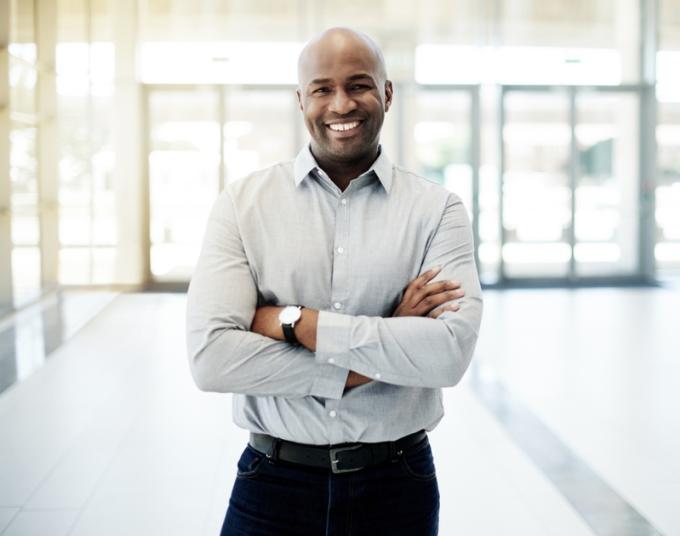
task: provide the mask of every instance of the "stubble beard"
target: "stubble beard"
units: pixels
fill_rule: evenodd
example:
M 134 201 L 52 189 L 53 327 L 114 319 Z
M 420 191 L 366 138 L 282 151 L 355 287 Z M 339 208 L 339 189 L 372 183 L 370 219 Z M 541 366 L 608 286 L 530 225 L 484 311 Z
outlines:
M 317 139 L 313 139 L 312 147 L 315 151 L 317 158 L 325 159 L 343 163 L 351 164 L 359 161 L 363 159 L 372 157 L 377 150 L 380 129 L 375 136 L 371 136 L 369 140 L 365 136 L 361 136 L 354 140 L 341 141 L 332 139 L 326 132 L 327 128 L 323 122 L 317 126 L 321 131 Z M 371 119 L 365 119 L 362 128 L 367 128 Z

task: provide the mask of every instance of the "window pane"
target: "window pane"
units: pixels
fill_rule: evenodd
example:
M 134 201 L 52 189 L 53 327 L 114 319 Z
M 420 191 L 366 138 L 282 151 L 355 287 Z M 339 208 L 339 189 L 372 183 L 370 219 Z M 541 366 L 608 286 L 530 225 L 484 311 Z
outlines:
M 218 193 L 220 127 L 218 119 L 218 93 L 214 90 L 198 90 L 182 91 L 158 91 L 150 95 L 151 150 L 149 156 L 151 251 L 151 270 L 154 278 L 165 281 L 188 281 L 197 258 L 209 211 Z
M 657 187 L 655 193 L 656 215 L 656 238 L 655 255 L 660 275 L 680 273 L 680 90 L 680 0 L 659 0 L 659 16 L 660 50 L 657 56 L 657 96 L 660 102 L 657 111 Z
M 656 232 L 657 240 L 655 252 L 658 269 L 662 273 L 672 271 L 676 273 L 680 270 L 680 102 L 676 103 L 663 103 L 659 105 L 658 110 L 657 141 L 658 145 L 658 185 L 655 192 L 656 206 Z
M 503 180 L 503 222 L 506 238 L 502 253 L 507 275 L 511 277 L 561 277 L 567 275 L 571 253 L 568 233 L 571 222 L 571 198 L 568 175 L 571 137 L 568 119 L 568 99 L 563 93 L 513 92 L 506 95 L 506 122 L 503 132 L 503 141 L 505 148 L 505 170 Z
M 35 43 L 35 33 L 34 2 L 25 0 L 10 0 L 9 10 L 11 15 L 10 20 L 10 42 L 22 44 L 29 43 Z
M 92 268 L 92 258 L 91 249 L 87 247 L 78 248 L 76 247 L 62 247 L 59 252 L 59 275 L 60 283 L 66 285 L 84 285 L 91 284 L 92 280 L 91 276 Z
M 576 192 L 575 230 L 576 238 L 575 250 L 576 270 L 578 275 L 632 275 L 637 270 L 638 242 L 638 228 L 637 219 L 639 159 L 638 154 L 638 100 L 635 94 L 585 94 L 577 96 L 577 118 L 576 133 L 578 149 L 578 178 Z
M 24 127 L 14 124 L 10 134 L 10 168 L 11 190 L 12 240 L 13 247 L 12 256 L 12 271 L 15 307 L 19 307 L 28 301 L 39 296 L 41 290 L 40 271 L 40 252 L 38 247 L 40 238 L 39 225 L 37 169 L 36 154 L 36 139 L 37 129 L 33 127 Z
M 413 128 L 405 129 L 414 136 L 407 141 L 407 146 L 413 147 L 415 160 L 414 167 L 417 172 L 441 184 L 461 197 L 469 213 L 472 206 L 472 170 L 470 164 L 470 112 L 471 100 L 468 92 L 421 90 L 416 96 L 412 103 L 416 120 Z
M 36 111 L 36 90 L 37 72 L 36 68 L 28 64 L 23 60 L 10 56 L 10 101 L 13 114 L 21 114 L 27 116 L 31 120 Z
M 14 302 L 14 306 L 18 308 L 27 303 L 38 298 L 41 293 L 41 275 L 40 264 L 41 262 L 40 251 L 38 247 L 15 246 L 12 251 L 12 267 Z
M 226 172 L 226 183 L 236 180 L 255 170 L 268 166 L 276 162 L 289 160 L 294 157 L 298 149 L 294 134 L 294 126 L 298 114 L 294 87 L 283 89 L 248 89 L 226 88 L 226 122 L 224 126 L 224 153 Z

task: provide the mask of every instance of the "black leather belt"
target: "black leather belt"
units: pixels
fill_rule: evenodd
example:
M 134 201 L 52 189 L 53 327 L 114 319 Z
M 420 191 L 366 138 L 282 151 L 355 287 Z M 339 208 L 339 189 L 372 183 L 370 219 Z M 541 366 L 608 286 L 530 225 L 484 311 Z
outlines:
M 415 445 L 428 438 L 425 431 L 421 430 L 392 442 L 370 443 L 349 443 L 325 446 L 306 445 L 279 439 L 263 434 L 251 433 L 249 443 L 251 447 L 260 452 L 273 461 L 280 460 L 296 464 L 320 468 L 328 469 L 335 473 L 341 473 L 357 471 L 366 467 L 397 459 L 402 454 L 403 450 Z

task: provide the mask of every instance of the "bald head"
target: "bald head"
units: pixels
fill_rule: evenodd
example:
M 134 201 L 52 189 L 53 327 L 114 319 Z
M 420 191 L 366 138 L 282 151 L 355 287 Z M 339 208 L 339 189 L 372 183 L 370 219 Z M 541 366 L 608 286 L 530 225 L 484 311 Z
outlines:
M 377 43 L 368 35 L 348 28 L 338 27 L 326 30 L 308 42 L 301 52 L 298 61 L 298 82 L 301 89 L 308 82 L 312 73 L 318 70 L 320 66 L 326 66 L 349 53 L 360 54 L 373 64 L 375 74 L 380 83 L 384 84 L 387 79 L 384 57 Z
M 298 64 L 299 87 L 296 93 L 305 124 L 311 136 L 310 146 L 311 152 L 321 167 L 342 190 L 348 181 L 366 171 L 377 157 L 379 150 L 379 138 L 385 115 L 391 105 L 393 93 L 392 83 L 386 79 L 385 66 L 382 53 L 376 43 L 366 35 L 347 28 L 333 28 L 312 39 L 301 52 Z

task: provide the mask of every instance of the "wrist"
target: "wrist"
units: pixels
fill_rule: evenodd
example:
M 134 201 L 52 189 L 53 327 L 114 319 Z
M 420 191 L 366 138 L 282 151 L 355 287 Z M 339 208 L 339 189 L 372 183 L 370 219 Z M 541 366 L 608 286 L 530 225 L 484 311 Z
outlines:
M 307 308 L 303 308 L 301 312 L 301 317 L 294 329 L 297 338 L 301 345 L 313 352 L 316 351 L 316 338 L 318 319 L 318 310 Z
M 299 345 L 300 343 L 297 337 L 296 327 L 301 321 L 303 307 L 298 305 L 289 305 L 281 309 L 278 315 L 279 329 L 279 333 L 282 339 L 293 345 Z

